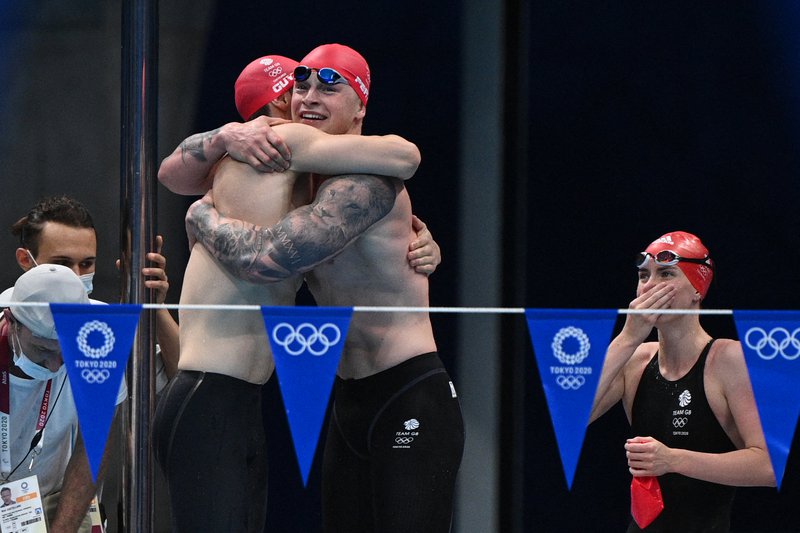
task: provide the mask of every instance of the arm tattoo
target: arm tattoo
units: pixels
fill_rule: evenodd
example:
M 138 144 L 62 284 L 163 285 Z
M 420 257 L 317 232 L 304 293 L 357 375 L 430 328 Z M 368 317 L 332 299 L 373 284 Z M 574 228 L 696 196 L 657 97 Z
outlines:
M 274 282 L 309 270 L 336 255 L 371 226 L 389 213 L 393 207 L 397 193 L 393 178 L 357 175 L 332 177 L 320 189 L 313 203 L 291 211 L 273 226 L 265 228 L 221 216 L 207 203 L 191 210 L 186 222 L 197 239 L 227 268 L 238 277 L 255 282 Z
M 219 132 L 220 128 L 208 132 L 200 133 L 191 136 L 183 141 L 180 146 L 181 152 L 181 159 L 185 164 L 187 154 L 191 156 L 195 159 L 203 162 L 207 161 L 204 148 L 206 142 Z
M 356 175 L 331 178 L 323 184 L 312 204 L 292 211 L 268 231 L 264 231 L 264 245 L 258 252 L 251 269 L 258 279 L 264 279 L 275 274 L 276 269 L 289 272 L 305 272 L 341 252 L 346 246 L 365 232 L 368 228 L 388 214 L 393 208 L 397 192 L 392 178 Z
M 186 217 L 187 231 L 215 257 L 225 264 L 227 268 L 236 274 L 243 273 L 251 266 L 256 254 L 257 247 L 261 247 L 261 239 L 253 229 L 254 225 L 241 221 L 221 217 L 212 205 L 198 202 L 192 205 L 188 211 Z

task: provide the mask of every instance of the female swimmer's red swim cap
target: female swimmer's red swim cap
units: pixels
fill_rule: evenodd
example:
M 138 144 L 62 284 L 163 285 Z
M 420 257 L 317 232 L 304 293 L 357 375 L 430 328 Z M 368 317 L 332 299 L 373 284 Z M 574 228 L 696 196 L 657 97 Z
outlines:
M 645 251 L 653 256 L 662 251 L 669 250 L 681 257 L 697 259 L 708 258 L 708 263 L 713 266 L 708 250 L 698 237 L 688 232 L 678 231 L 663 235 L 651 243 Z M 705 298 L 713 277 L 713 270 L 709 266 L 690 262 L 680 261 L 676 264 L 686 276 L 694 288 Z

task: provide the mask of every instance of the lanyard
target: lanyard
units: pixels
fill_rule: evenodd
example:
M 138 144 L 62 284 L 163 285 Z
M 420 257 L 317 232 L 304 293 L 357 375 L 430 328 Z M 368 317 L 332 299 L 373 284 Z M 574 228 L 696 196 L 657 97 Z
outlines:
M 11 474 L 10 413 L 10 376 L 11 354 L 8 342 L 8 323 L 4 321 L 0 329 L 0 472 L 4 480 Z M 38 442 L 34 445 L 40 452 L 43 445 L 41 434 L 47 421 L 47 414 L 49 407 L 52 383 L 52 379 L 47 381 L 36 423 L 36 432 L 39 436 Z

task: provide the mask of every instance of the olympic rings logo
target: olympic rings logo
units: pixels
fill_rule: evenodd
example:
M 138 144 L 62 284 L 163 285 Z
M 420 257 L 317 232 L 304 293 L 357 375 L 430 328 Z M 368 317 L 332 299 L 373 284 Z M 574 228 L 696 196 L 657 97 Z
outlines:
M 684 417 L 677 417 L 675 418 L 674 418 L 672 423 L 675 428 L 681 428 L 685 427 L 688 423 L 688 418 Z
M 106 369 L 98 370 L 100 369 L 83 369 L 81 372 L 81 376 L 87 383 L 92 384 L 101 384 L 107 380 L 110 376 L 110 372 Z
M 283 347 L 288 354 L 296 356 L 306 351 L 315 356 L 321 356 L 327 353 L 328 349 L 337 344 L 341 338 L 341 331 L 335 324 L 325 323 L 318 328 L 312 324 L 305 322 L 295 327 L 291 324 L 284 322 L 277 325 L 272 332 L 272 338 L 274 342 Z
M 396 444 L 407 445 L 414 441 L 414 437 L 396 437 L 395 440 Z
M 560 375 L 556 379 L 556 383 L 560 386 L 565 390 L 576 390 L 585 384 L 585 379 L 583 375 L 576 376 L 568 375 L 570 376 Z
M 589 354 L 590 346 L 589 337 L 584 333 L 582 329 L 571 326 L 559 329 L 554 337 L 551 346 L 555 357 L 563 364 L 568 364 L 573 365 L 581 363 Z M 563 351 L 563 342 L 569 338 L 574 338 L 578 341 L 579 345 L 578 351 L 573 354 L 568 354 Z
M 268 75 L 271 77 L 275 77 L 281 74 L 283 71 L 282 67 L 279 65 L 274 68 L 270 70 L 269 69 Z
M 93 320 L 84 324 L 80 329 L 76 340 L 80 351 L 87 357 L 95 359 L 106 357 L 113 350 L 115 342 L 115 337 L 113 331 L 107 323 L 96 320 Z M 97 348 L 89 347 L 88 340 L 88 335 L 95 331 L 100 332 L 104 337 L 103 345 Z
M 773 360 L 779 353 L 785 360 L 794 360 L 800 357 L 800 339 L 797 334 L 800 334 L 800 328 L 795 329 L 791 334 L 786 328 L 780 327 L 775 327 L 767 333 L 766 330 L 759 327 L 753 327 L 748 330 L 744 339 L 747 346 L 752 349 L 764 360 Z

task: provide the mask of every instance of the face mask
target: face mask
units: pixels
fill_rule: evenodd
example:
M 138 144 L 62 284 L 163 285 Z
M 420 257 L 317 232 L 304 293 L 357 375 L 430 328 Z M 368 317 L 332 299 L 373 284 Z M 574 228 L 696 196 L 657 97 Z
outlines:
M 62 364 L 57 371 L 54 372 L 32 361 L 22 352 L 21 345 L 17 337 L 17 345 L 19 345 L 19 350 L 12 342 L 12 346 L 14 353 L 14 364 L 24 373 L 33 379 L 43 381 L 53 379 L 61 375 L 65 370 L 65 366 Z
M 84 286 L 87 295 L 91 294 L 93 287 L 93 278 L 95 273 L 94 272 L 79 276 L 80 279 Z
M 16 356 L 14 363 L 21 371 L 33 379 L 43 381 L 53 379 L 61 375 L 66 368 L 62 365 L 57 372 L 53 372 L 42 366 L 33 362 L 23 353 L 19 352 Z

